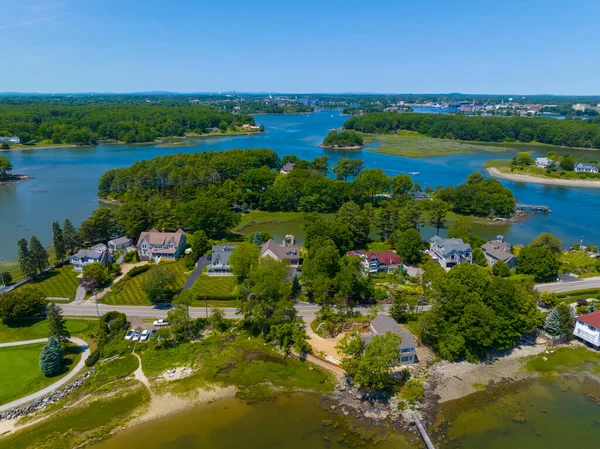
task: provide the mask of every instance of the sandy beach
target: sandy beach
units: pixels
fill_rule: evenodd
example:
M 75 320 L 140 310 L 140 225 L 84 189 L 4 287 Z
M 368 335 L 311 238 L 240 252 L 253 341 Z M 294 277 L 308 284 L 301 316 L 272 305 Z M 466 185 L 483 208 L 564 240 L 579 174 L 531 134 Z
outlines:
M 567 179 L 559 179 L 545 178 L 521 174 L 505 173 L 501 172 L 497 169 L 492 167 L 493 168 L 486 168 L 487 172 L 492 176 L 498 178 L 505 179 L 517 182 L 531 183 L 549 185 L 594 188 L 600 188 L 600 181 Z

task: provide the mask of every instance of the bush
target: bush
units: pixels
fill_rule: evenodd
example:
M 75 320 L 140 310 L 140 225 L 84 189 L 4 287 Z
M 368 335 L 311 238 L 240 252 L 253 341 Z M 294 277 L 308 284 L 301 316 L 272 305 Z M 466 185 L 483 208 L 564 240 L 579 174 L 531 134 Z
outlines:
M 147 271 L 151 268 L 150 264 L 146 265 L 143 265 L 135 267 L 134 267 L 125 275 L 124 280 L 133 278 Z
M 424 393 L 423 386 L 423 381 L 417 378 L 413 378 L 406 382 L 402 389 L 402 395 L 410 404 L 414 404 L 422 399 Z
M 39 315 L 46 306 L 45 295 L 36 287 L 30 285 L 26 285 L 1 296 L 0 297 L 0 317 L 9 319 L 33 316 Z
M 3 272 L 2 274 L 2 278 L 4 282 L 5 285 L 7 285 L 11 284 L 13 280 L 10 272 Z M 2 285 L 2 280 L 0 280 L 0 285 Z
M 129 263 L 139 262 L 140 260 L 139 255 L 137 251 L 129 251 L 131 252 L 127 252 L 124 257 L 124 262 Z
M 184 260 L 184 264 L 187 270 L 193 270 L 195 267 L 196 262 L 198 258 L 198 254 L 193 251 L 191 252 L 185 256 Z

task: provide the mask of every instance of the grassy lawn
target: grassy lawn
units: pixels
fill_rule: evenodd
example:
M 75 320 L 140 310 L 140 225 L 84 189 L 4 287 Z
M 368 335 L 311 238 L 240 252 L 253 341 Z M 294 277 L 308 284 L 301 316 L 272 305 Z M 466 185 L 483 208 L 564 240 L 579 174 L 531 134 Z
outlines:
M 511 150 L 505 147 L 488 145 L 481 145 L 477 142 L 464 142 L 455 140 L 430 138 L 419 134 L 415 132 L 405 131 L 401 131 L 397 134 L 363 134 L 365 145 L 376 139 L 379 143 L 379 148 L 375 149 L 369 149 L 369 151 L 414 158 L 430 157 L 469 153 L 482 151 L 493 152 L 505 152 Z
M 579 275 L 596 276 L 600 275 L 596 268 L 596 264 L 600 262 L 598 259 L 590 257 L 585 251 L 570 251 L 568 252 L 563 252 L 561 256 L 561 271 L 566 272 L 571 272 Z
M 492 160 L 487 162 L 484 166 L 484 168 L 496 168 L 499 172 L 503 173 L 519 175 L 524 175 L 542 178 L 553 179 L 580 180 L 592 182 L 600 182 L 600 175 L 596 174 L 590 174 L 578 173 L 574 171 L 569 171 L 553 172 L 547 173 L 546 169 L 535 166 L 528 167 L 523 169 L 517 168 L 513 171 L 511 171 L 511 159 L 504 159 L 502 160 Z
M 149 401 L 149 392 L 144 386 L 105 398 L 83 402 L 78 406 L 64 410 L 42 421 L 12 435 L 0 439 L 0 449 L 26 449 L 34 447 L 40 449 L 67 449 L 86 446 L 96 440 L 100 440 L 108 437 L 112 429 L 124 425 L 137 409 Z
M 102 298 L 101 302 L 107 304 L 145 305 L 152 304 L 147 298 L 141 287 L 143 280 L 150 276 L 157 267 L 156 265 L 146 272 L 127 280 L 119 281 L 124 283 L 120 292 L 111 292 Z M 166 267 L 175 274 L 176 278 L 174 287 L 177 291 L 182 287 L 189 274 L 186 270 L 182 259 L 175 262 L 163 262 L 159 265 Z
M 77 347 L 71 346 L 66 351 L 65 364 L 62 371 L 59 375 L 47 378 L 40 372 L 39 365 L 39 356 L 46 343 L 0 348 L 0 379 L 5 379 L 0 384 L 0 404 L 4 404 L 37 391 L 50 385 L 55 382 L 69 372 L 77 363 L 81 355 Z
M 580 347 L 575 349 L 569 348 L 561 348 L 549 354 L 545 353 L 529 360 L 523 367 L 528 370 L 546 373 L 569 371 L 591 371 L 600 374 L 600 353 L 594 352 L 585 348 Z
M 47 338 L 49 334 L 49 328 L 47 320 L 19 320 L 6 324 L 0 321 L 0 343 L 19 341 L 31 340 L 43 338 Z M 67 327 L 72 337 L 77 337 L 85 340 L 89 340 L 89 335 L 98 329 L 98 321 L 95 319 L 91 320 L 83 319 L 73 319 L 67 318 Z
M 203 273 L 196 281 L 190 290 L 202 298 L 206 298 L 214 300 L 231 300 L 236 299 L 235 291 L 236 287 L 236 278 L 233 276 L 209 276 Z M 204 305 L 204 301 L 201 300 L 198 305 Z
M 241 215 L 241 221 L 234 231 L 238 232 L 242 229 L 251 224 L 255 224 L 279 222 L 283 222 L 295 220 L 303 220 L 305 214 L 302 212 L 277 212 L 255 211 L 254 211 Z
M 13 282 L 17 282 L 23 279 L 24 277 L 23 273 L 22 273 L 17 259 L 10 260 L 0 261 L 0 268 L 3 273 L 9 272 L 12 276 Z M 49 256 L 49 260 L 50 264 L 56 264 L 54 248 L 50 247 L 46 249 Z
M 74 271 L 72 265 L 67 265 L 60 268 L 54 269 L 40 276 L 31 284 L 39 289 L 48 297 L 71 298 L 69 299 L 74 300 L 79 281 L 77 278 L 78 273 Z

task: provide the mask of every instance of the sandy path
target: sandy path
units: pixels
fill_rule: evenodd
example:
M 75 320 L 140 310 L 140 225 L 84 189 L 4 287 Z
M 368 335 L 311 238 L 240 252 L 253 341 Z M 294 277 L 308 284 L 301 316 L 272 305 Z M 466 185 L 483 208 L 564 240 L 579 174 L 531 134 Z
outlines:
M 519 174 L 510 174 L 501 172 L 497 169 L 492 167 L 493 168 L 486 168 L 487 172 L 492 176 L 498 178 L 510 180 L 516 182 L 532 183 L 539 184 L 560 186 L 584 187 L 589 188 L 600 188 L 600 181 L 592 181 L 568 179 L 561 179 L 543 178 L 529 175 Z
M 324 338 L 315 333 L 312 329 L 310 325 L 312 321 L 307 321 L 306 331 L 309 337 L 309 343 L 313 349 L 317 353 L 322 353 L 326 356 L 332 357 L 337 360 L 340 360 L 340 355 L 335 347 L 344 336 L 344 332 L 333 338 Z

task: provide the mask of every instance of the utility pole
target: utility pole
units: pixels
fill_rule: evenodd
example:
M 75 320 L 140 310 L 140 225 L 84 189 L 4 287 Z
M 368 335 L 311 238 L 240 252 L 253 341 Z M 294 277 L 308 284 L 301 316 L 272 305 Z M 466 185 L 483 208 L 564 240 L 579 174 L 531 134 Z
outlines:
M 97 290 L 95 289 L 94 288 L 93 292 L 95 300 L 97 314 L 98 318 L 100 317 L 99 312 L 98 305 L 98 301 Z
M 201 296 L 204 296 L 205 300 L 205 310 L 206 318 L 208 318 L 208 300 L 207 296 L 203 295 Z

